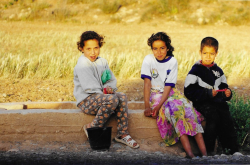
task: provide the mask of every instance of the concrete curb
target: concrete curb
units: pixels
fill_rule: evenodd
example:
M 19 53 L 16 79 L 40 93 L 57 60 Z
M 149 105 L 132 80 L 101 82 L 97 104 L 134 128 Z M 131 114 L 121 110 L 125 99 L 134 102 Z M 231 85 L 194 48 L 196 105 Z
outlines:
M 3 104 L 6 105 L 25 104 L 27 109 L 11 110 L 0 110 L 0 141 L 13 143 L 23 141 L 31 141 L 42 144 L 53 142 L 53 141 L 65 143 L 69 142 L 76 143 L 85 143 L 87 139 L 82 129 L 83 125 L 87 124 L 93 120 L 95 116 L 83 114 L 75 105 L 75 102 L 65 102 L 33 103 L 27 102 L 29 103 L 15 103 Z M 142 102 L 130 102 L 129 105 L 133 110 L 129 109 L 129 134 L 141 145 L 141 149 L 149 151 L 150 150 L 167 151 L 173 153 L 178 153 L 183 152 L 180 143 L 171 147 L 164 147 L 155 120 L 149 117 L 145 117 L 142 109 L 134 109 L 144 107 Z M 112 126 L 112 138 L 116 137 L 117 129 L 117 122 L 114 114 L 105 126 Z M 193 144 L 193 148 L 197 151 L 195 144 Z M 49 108 L 55 108 L 53 109 L 47 109 Z

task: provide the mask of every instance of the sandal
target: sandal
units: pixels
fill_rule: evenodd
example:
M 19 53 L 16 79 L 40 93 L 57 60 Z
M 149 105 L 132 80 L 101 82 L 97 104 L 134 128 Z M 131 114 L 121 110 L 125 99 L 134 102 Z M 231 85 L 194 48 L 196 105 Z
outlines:
M 129 146 L 129 147 L 134 148 L 139 148 L 139 144 L 134 140 L 132 139 L 130 135 L 129 135 L 125 136 L 125 137 L 121 139 L 117 137 L 115 137 L 115 141 L 122 143 Z M 137 144 L 135 147 L 134 144 L 137 143 Z M 130 139 L 132 140 L 129 140 Z
M 87 125 L 87 124 L 83 126 L 83 129 L 87 137 L 88 140 L 88 138 Z

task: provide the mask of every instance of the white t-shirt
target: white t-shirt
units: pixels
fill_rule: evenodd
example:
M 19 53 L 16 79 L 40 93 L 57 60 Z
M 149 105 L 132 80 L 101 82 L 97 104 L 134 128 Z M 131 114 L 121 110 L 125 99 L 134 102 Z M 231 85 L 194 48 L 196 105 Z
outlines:
M 175 87 L 176 81 L 177 83 L 178 68 L 178 64 L 177 59 L 171 56 L 166 59 L 159 61 L 155 58 L 153 54 L 149 54 L 144 58 L 141 69 L 141 77 L 142 79 L 147 78 L 151 80 L 151 89 L 155 89 L 160 91 L 162 92 L 164 91 L 164 87 L 167 86 Z

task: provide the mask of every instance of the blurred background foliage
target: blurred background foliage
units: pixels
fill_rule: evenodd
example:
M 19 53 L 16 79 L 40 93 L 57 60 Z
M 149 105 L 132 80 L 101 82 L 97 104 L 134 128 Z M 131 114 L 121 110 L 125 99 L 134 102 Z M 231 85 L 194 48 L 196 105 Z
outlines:
M 0 5 L 0 19 L 5 20 L 11 20 L 15 21 L 24 20 L 35 21 L 33 20 L 53 21 L 68 22 L 93 23 L 99 22 L 101 21 L 107 23 L 124 23 L 137 22 L 137 23 L 159 19 L 163 21 L 176 21 L 191 24 L 203 25 L 220 24 L 232 25 L 236 26 L 249 24 L 250 20 L 250 2 L 247 0 L 237 1 L 239 0 L 205 0 L 201 1 L 195 0 L 93 0 L 19 0 L 1 0 Z

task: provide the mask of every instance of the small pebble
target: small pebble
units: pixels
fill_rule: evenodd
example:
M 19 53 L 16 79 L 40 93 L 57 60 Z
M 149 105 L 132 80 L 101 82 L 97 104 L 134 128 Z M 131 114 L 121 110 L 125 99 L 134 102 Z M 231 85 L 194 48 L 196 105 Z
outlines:
M 113 148 L 118 149 L 122 148 L 123 147 L 119 144 L 115 144 L 114 143 Z
M 11 149 L 6 152 L 18 152 L 20 150 L 18 149 Z
M 236 152 L 232 155 L 237 156 L 243 156 L 243 154 L 239 152 Z

